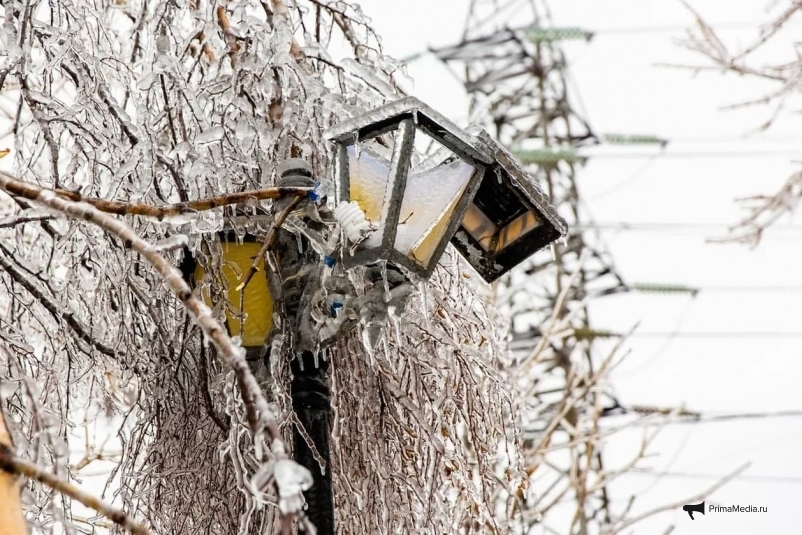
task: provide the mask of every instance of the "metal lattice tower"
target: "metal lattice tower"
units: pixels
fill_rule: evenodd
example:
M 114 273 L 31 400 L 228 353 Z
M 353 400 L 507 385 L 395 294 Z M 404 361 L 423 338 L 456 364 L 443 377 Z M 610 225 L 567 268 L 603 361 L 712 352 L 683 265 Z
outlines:
M 588 39 L 590 35 L 572 28 L 555 29 L 549 21 L 548 8 L 542 0 L 472 0 L 461 43 L 432 51 L 462 82 L 471 99 L 471 118 L 484 124 L 495 137 L 515 151 L 548 192 L 553 203 L 572 228 L 583 228 L 589 222 L 575 177 L 580 160 L 576 155 L 576 148 L 598 142 L 591 128 L 570 104 L 566 61 L 558 42 L 567 39 Z M 528 266 L 518 271 L 497 287 L 498 304 L 513 316 L 513 347 L 523 360 L 530 356 L 533 348 L 540 340 L 541 332 L 558 304 L 558 298 L 578 270 L 574 284 L 567 292 L 559 317 L 569 325 L 570 335 L 549 340 L 546 351 L 550 357 L 538 363 L 537 371 L 524 378 L 531 383 L 532 400 L 528 399 L 524 419 L 526 445 L 530 446 L 527 473 L 549 482 L 556 476 L 555 485 L 534 486 L 535 496 L 528 504 L 525 534 L 538 528 L 537 513 L 556 496 L 579 462 L 586 473 L 600 474 L 603 470 L 601 454 L 590 441 L 570 448 L 573 464 L 561 474 L 554 462 L 540 462 L 533 449 L 540 446 L 541 429 L 560 408 L 569 387 L 566 381 L 578 369 L 591 377 L 602 358 L 598 353 L 598 332 L 591 329 L 587 300 L 627 289 L 598 235 L 572 230 L 566 243 L 553 249 L 553 258 L 546 252 L 535 256 Z M 588 482 L 571 488 L 577 509 L 571 524 L 571 533 L 593 532 L 612 522 L 606 484 L 592 491 Z M 565 416 L 569 429 L 582 426 L 583 411 L 592 412 L 598 406 L 595 393 Z M 567 431 L 559 436 L 562 443 L 579 442 L 577 434 Z

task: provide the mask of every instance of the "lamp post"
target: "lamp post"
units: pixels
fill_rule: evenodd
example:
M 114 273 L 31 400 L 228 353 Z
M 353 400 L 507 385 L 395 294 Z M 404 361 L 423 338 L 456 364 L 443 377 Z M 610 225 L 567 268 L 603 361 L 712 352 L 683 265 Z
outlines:
M 402 311 L 410 292 L 409 277 L 429 278 L 450 241 L 486 281 L 492 282 L 544 246 L 565 235 L 568 229 L 535 181 L 503 147 L 482 130 L 473 136 L 418 100 L 409 96 L 334 126 L 326 135 L 335 145 L 336 214 L 345 238 L 339 246 L 342 269 L 365 266 L 365 283 L 371 288 L 359 297 L 345 275 L 328 276 L 332 292 L 327 295 L 323 271 L 335 265 L 333 256 L 321 257 L 305 234 L 277 231 L 275 245 L 287 330 L 298 346 L 291 361 L 293 408 L 326 467 L 323 471 L 305 438 L 296 428 L 294 435 L 294 457 L 313 474 L 313 486 L 303 493 L 309 505 L 307 514 L 320 535 L 334 535 L 334 522 L 329 445 L 329 398 L 328 361 L 317 356 L 317 349 L 354 325 L 352 320 L 325 325 L 326 336 L 310 334 L 311 312 L 321 295 L 337 296 L 330 308 L 333 317 L 348 304 L 364 322 L 369 344 L 374 347 L 379 327 L 389 310 Z M 220 233 L 221 263 L 217 268 L 227 289 L 226 303 L 243 306 L 238 314 L 227 308 L 227 325 L 231 335 L 240 335 L 250 361 L 257 362 L 271 329 L 274 303 L 263 258 L 259 260 L 260 273 L 239 293 L 240 276 L 250 268 L 265 236 L 264 215 L 234 221 L 241 235 L 233 241 L 231 231 Z M 315 182 L 308 162 L 290 158 L 279 166 L 280 186 L 311 187 Z M 325 235 L 326 225 L 299 208 L 299 217 L 310 232 Z M 204 267 L 192 264 L 186 270 L 198 285 L 204 278 Z M 286 209 L 291 200 L 283 199 L 272 205 L 276 214 Z
M 226 310 L 226 326 L 231 336 L 240 336 L 248 360 L 252 368 L 258 365 L 264 345 L 273 328 L 274 296 L 269 283 L 264 258 L 259 259 L 257 275 L 252 278 L 243 290 L 238 289 L 261 247 L 273 218 L 263 215 L 235 217 L 231 228 L 217 234 L 220 250 L 219 265 L 211 266 L 225 292 Z M 302 433 L 296 427 L 293 434 L 293 457 L 313 475 L 313 486 L 303 493 L 308 504 L 307 516 L 321 535 L 334 535 L 334 523 L 329 446 L 329 391 L 326 360 L 318 359 L 311 351 L 296 351 L 290 363 L 292 408 L 326 467 L 322 469 Z M 273 247 L 280 259 L 278 278 L 281 282 L 281 293 L 289 336 L 296 339 L 302 315 L 308 313 L 303 304 L 307 278 L 298 275 L 305 266 L 320 264 L 321 259 L 305 240 L 285 231 L 278 231 Z M 311 187 L 315 184 L 309 164 L 301 159 L 289 159 L 279 165 L 279 187 Z M 203 284 L 206 271 L 186 250 L 182 270 L 198 287 Z M 285 209 L 293 199 L 278 199 L 273 205 L 274 217 Z M 211 290 L 203 288 L 204 298 L 211 301 Z M 308 226 L 315 226 L 315 222 L 305 221 Z

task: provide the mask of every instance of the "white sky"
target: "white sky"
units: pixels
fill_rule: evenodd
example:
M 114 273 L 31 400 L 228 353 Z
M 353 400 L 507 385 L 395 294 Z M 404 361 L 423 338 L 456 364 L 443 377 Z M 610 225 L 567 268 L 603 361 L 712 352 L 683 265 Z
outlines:
M 771 84 L 715 73 L 698 74 L 654 65 L 661 62 L 698 64 L 704 61 L 674 44 L 681 31 L 599 33 L 590 43 L 572 43 L 567 48 L 571 76 L 580 92 L 571 96 L 597 133 L 653 134 L 687 141 L 669 144 L 668 153 L 733 151 L 721 157 L 620 158 L 593 158 L 579 174 L 580 187 L 597 222 L 710 224 L 714 227 L 672 229 L 661 231 L 606 231 L 603 236 L 627 282 L 687 284 L 693 286 L 790 286 L 784 291 L 702 292 L 698 297 L 627 294 L 596 302 L 590 309 L 595 328 L 622 331 L 641 321 L 640 331 L 716 333 L 779 332 L 795 336 L 652 339 L 636 337 L 629 345 L 633 352 L 614 374 L 613 385 L 623 404 L 681 405 L 711 413 L 792 409 L 802 409 L 799 380 L 802 369 L 802 327 L 798 324 L 802 305 L 802 255 L 792 241 L 802 237 L 802 226 L 771 230 L 756 250 L 737 244 L 707 245 L 704 238 L 722 234 L 742 213 L 734 198 L 774 192 L 798 166 L 789 154 L 800 142 L 796 113 L 786 112 L 769 132 L 737 143 L 732 140 L 759 127 L 773 110 L 757 107 L 725 112 L 721 106 L 763 96 Z M 802 490 L 802 467 L 797 459 L 802 447 L 802 419 L 781 419 L 671 426 L 663 431 L 644 466 L 662 472 L 723 475 L 751 460 L 746 476 L 715 492 L 707 502 L 770 507 L 768 514 L 709 514 L 692 523 L 680 507 L 638 525 L 632 533 L 662 533 L 674 523 L 674 534 L 738 534 L 795 531 L 797 498 Z M 453 44 L 459 39 L 467 11 L 468 0 L 361 0 L 361 4 L 383 38 L 386 52 L 400 59 L 428 47 Z M 680 2 L 631 0 L 554 0 L 551 7 L 555 24 L 596 30 L 692 25 L 693 19 Z M 613 500 L 620 507 L 636 492 L 633 515 L 690 496 L 713 484 L 716 480 L 629 475 L 613 486 Z M 415 95 L 464 126 L 467 121 L 463 87 L 433 58 L 427 56 L 409 65 Z M 736 47 L 749 43 L 766 17 L 767 2 L 756 0 L 696 0 L 691 2 L 710 23 L 754 22 L 754 27 L 722 30 L 723 39 Z M 626 461 L 641 436 L 630 434 L 606 445 L 608 468 Z M 790 49 L 779 45 L 768 50 L 770 59 L 783 60 Z M 795 481 L 763 481 L 763 476 L 800 478 Z M 786 154 L 752 155 L 763 151 Z M 794 225 L 787 217 L 779 225 Z

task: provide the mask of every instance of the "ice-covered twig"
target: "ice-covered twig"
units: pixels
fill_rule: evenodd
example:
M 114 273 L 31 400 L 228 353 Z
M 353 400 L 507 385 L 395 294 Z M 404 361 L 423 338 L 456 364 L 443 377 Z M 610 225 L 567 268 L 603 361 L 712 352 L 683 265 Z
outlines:
M 99 211 L 119 215 L 139 215 L 163 219 L 167 217 L 208 210 L 232 204 L 243 203 L 254 200 L 276 199 L 286 197 L 307 195 L 313 188 L 291 187 L 275 187 L 228 194 L 192 201 L 182 202 L 160 207 L 141 203 L 126 203 L 82 196 L 80 193 L 61 189 L 53 190 L 56 195 L 74 202 L 84 202 L 91 205 Z M 7 191 L 13 195 L 29 198 L 36 187 L 25 182 L 17 180 L 15 184 L 9 184 Z
M 150 531 L 144 526 L 119 509 L 82 490 L 69 482 L 58 477 L 44 468 L 16 457 L 8 446 L 0 444 L 0 470 L 13 474 L 21 475 L 37 481 L 77 501 L 83 505 L 93 510 L 136 535 L 150 535 Z M 12 535 L 14 531 L 9 530 L 2 533 Z M 5 522 L 13 520 L 1 515 Z M 16 533 L 24 534 L 24 529 Z M 3 525 L 4 531 L 7 526 Z
M 241 298 L 244 298 L 244 289 L 258 270 L 258 264 L 275 241 L 278 231 L 281 227 L 288 216 L 297 206 L 303 200 L 303 196 L 298 196 L 285 207 L 283 211 L 279 213 L 269 229 L 267 235 L 263 244 L 259 251 L 254 258 L 253 262 L 244 278 L 242 283 L 237 287 L 237 291 L 241 291 Z

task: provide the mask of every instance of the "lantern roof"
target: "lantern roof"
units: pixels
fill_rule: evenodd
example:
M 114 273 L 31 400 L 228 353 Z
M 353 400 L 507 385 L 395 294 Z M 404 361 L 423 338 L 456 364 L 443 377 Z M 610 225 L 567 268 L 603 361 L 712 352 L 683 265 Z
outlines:
M 493 157 L 491 150 L 474 136 L 467 133 L 441 114 L 414 97 L 405 97 L 362 114 L 333 126 L 325 133 L 325 137 L 333 142 L 348 143 L 370 139 L 396 128 L 399 122 L 410 118 L 414 120 L 416 127 L 446 147 L 459 156 L 468 160 L 488 164 L 492 163 Z

